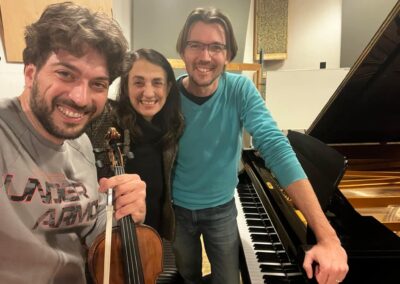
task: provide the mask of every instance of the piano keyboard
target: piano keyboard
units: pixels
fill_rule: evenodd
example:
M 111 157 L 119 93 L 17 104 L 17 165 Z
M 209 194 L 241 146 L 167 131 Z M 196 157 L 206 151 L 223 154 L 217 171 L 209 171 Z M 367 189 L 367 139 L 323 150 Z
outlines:
M 235 193 L 235 200 L 238 213 L 237 219 L 242 246 L 246 264 L 251 284 L 266 283 L 270 284 L 279 283 L 305 283 L 307 282 L 297 264 L 290 261 L 275 229 L 253 186 L 249 184 L 239 184 Z

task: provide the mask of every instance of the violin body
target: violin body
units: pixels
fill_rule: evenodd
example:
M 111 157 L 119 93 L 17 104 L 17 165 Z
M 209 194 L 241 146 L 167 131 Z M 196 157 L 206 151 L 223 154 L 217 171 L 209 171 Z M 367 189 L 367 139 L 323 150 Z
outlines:
M 156 231 L 152 228 L 146 225 L 135 225 L 143 276 L 144 284 L 155 284 L 158 276 L 163 270 L 163 255 L 162 240 Z M 123 248 L 119 227 L 114 227 L 112 234 L 112 246 L 110 272 L 110 284 L 122 284 L 127 283 L 125 280 L 125 275 L 122 250 Z M 103 284 L 104 262 L 105 240 L 105 234 L 100 234 L 95 240 L 89 250 L 88 257 L 89 271 L 93 281 L 96 284 Z
M 90 248 L 88 254 L 88 266 L 92 279 L 95 284 L 111 283 L 112 284 L 155 284 L 158 276 L 163 271 L 163 255 L 162 240 L 156 231 L 147 225 L 136 225 L 130 215 L 125 216 L 118 221 L 118 227 L 111 228 L 113 207 L 112 202 L 112 189 L 109 189 L 107 196 L 107 202 L 106 211 L 107 215 L 106 228 L 106 232 L 98 236 Z M 121 175 L 125 173 L 124 167 L 125 161 L 118 142 L 120 135 L 115 128 L 111 127 L 105 137 L 106 152 L 112 169 L 115 175 Z

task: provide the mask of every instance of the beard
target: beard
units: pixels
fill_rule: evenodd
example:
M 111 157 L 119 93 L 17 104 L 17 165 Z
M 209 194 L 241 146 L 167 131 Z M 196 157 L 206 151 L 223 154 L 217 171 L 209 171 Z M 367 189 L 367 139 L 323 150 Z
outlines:
M 219 78 L 224 71 L 225 68 L 221 68 L 213 64 L 198 62 L 200 63 L 197 63 L 192 66 L 192 70 L 195 70 L 198 66 L 201 67 L 211 68 L 215 70 L 214 71 L 210 78 L 207 80 L 202 79 L 200 75 L 199 78 L 197 78 L 194 71 L 190 72 L 188 71 L 189 75 L 189 79 L 191 83 L 195 86 L 200 88 L 204 88 L 212 86 Z
M 53 136 L 59 139 L 73 139 L 77 138 L 83 134 L 88 123 L 88 122 L 84 125 L 80 126 L 75 124 L 69 123 L 61 125 L 56 125 L 55 121 L 52 119 L 52 115 L 56 108 L 57 102 L 62 100 L 56 97 L 51 101 L 51 105 L 47 105 L 43 95 L 40 93 L 38 84 L 37 80 L 35 80 L 32 87 L 30 99 L 30 107 L 33 113 L 38 120 L 46 131 Z M 65 103 L 74 108 L 82 111 L 82 107 L 77 106 L 72 102 Z M 91 114 L 95 113 L 96 108 L 92 107 L 90 110 Z
M 208 87 L 214 84 L 215 81 L 219 79 L 220 75 L 219 73 L 217 76 L 212 77 L 209 81 L 201 82 L 194 77 L 196 76 L 189 76 L 189 79 L 192 84 L 197 87 Z

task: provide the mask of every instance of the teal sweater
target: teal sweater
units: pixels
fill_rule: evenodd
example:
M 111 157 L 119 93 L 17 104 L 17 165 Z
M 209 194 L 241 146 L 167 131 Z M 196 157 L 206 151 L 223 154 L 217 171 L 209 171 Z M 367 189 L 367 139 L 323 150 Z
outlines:
M 198 105 L 181 94 L 183 112 L 185 120 L 185 130 L 180 140 L 173 181 L 173 201 L 176 205 L 193 210 L 215 207 L 230 201 L 233 197 L 235 188 L 238 182 L 238 169 L 242 146 L 242 133 L 243 127 L 250 133 L 255 148 L 259 151 L 266 162 L 266 166 L 274 173 L 283 188 L 297 180 L 307 178 L 286 138 L 277 126 L 260 95 L 251 80 L 243 76 L 226 72 L 220 76 L 218 88 L 213 96 L 202 105 Z

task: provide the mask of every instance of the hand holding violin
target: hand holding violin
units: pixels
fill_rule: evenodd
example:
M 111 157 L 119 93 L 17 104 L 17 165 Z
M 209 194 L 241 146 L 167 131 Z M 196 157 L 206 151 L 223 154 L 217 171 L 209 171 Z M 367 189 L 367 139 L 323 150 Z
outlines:
M 114 206 L 115 212 L 115 218 L 118 220 L 130 214 L 133 219 L 135 223 L 143 223 L 145 218 L 146 210 L 146 186 L 145 182 L 141 180 L 139 176 L 135 174 L 121 174 L 123 175 L 118 175 L 108 178 L 104 178 L 100 179 L 99 183 L 100 185 L 99 190 L 106 193 L 109 188 L 114 188 L 114 198 L 115 202 Z
M 158 275 L 162 270 L 162 240 L 153 228 L 135 223 L 143 223 L 146 212 L 146 185 L 137 174 L 125 174 L 124 168 L 125 154 L 121 151 L 118 141 L 120 136 L 115 128 L 110 128 L 105 137 L 106 143 L 105 151 L 107 152 L 111 167 L 115 175 L 110 178 L 101 178 L 99 190 L 107 193 L 107 200 L 106 213 L 107 217 L 105 234 L 99 235 L 90 247 L 88 255 L 88 267 L 94 283 L 131 284 L 155 284 Z M 112 210 L 119 226 L 112 228 Z

